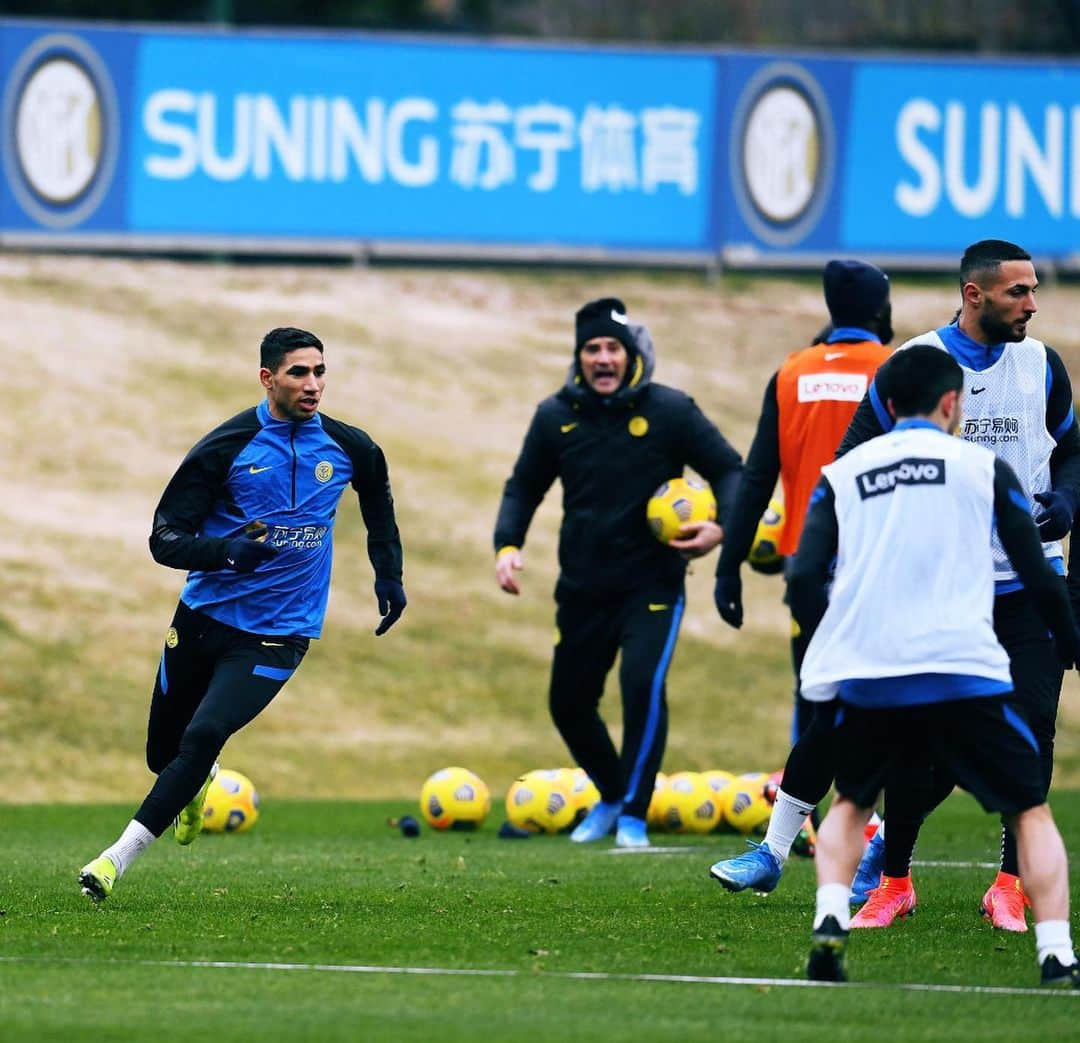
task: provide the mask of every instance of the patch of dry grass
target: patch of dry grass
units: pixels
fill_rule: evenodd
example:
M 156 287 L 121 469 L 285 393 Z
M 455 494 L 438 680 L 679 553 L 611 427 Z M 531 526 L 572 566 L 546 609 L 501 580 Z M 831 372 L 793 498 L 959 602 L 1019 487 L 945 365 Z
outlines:
M 339 511 L 335 579 L 324 638 L 270 710 L 229 744 L 226 760 L 253 775 L 266 792 L 297 796 L 399 796 L 413 793 L 427 772 L 462 761 L 502 791 L 519 771 L 568 759 L 545 713 L 559 491 L 553 488 L 530 532 L 523 598 L 501 595 L 492 580 L 490 534 L 498 497 L 536 403 L 560 385 L 569 358 L 573 312 L 585 299 L 615 293 L 651 328 L 658 346 L 657 379 L 688 390 L 743 452 L 748 446 L 765 382 L 787 352 L 804 344 L 825 318 L 815 279 L 727 278 L 711 282 L 681 274 L 219 265 L 74 257 L 0 255 L 0 299 L 9 333 L 8 448 L 0 462 L 0 772 L 7 800 L 137 799 L 148 781 L 141 755 L 147 700 L 159 649 L 183 576 L 153 564 L 145 545 L 154 504 L 183 453 L 209 428 L 258 400 L 257 344 L 275 324 L 312 328 L 325 340 L 330 377 L 324 410 L 365 429 L 387 450 L 405 545 L 409 610 L 388 637 L 373 639 L 376 612 L 362 529 L 351 495 Z M 666 767 L 776 768 L 784 761 L 789 713 L 788 626 L 777 579 L 747 578 L 747 624 L 739 635 L 723 626 L 711 606 L 711 559 L 690 578 L 690 608 L 669 682 L 672 717 Z M 957 295 L 947 281 L 900 282 L 893 293 L 900 340 L 951 317 Z M 1048 288 L 1037 327 L 1075 369 L 1080 359 L 1079 289 Z M 1080 717 L 1072 678 L 1063 697 L 1058 779 L 1074 785 L 1080 775 Z M 617 723 L 617 694 L 610 692 L 608 711 Z

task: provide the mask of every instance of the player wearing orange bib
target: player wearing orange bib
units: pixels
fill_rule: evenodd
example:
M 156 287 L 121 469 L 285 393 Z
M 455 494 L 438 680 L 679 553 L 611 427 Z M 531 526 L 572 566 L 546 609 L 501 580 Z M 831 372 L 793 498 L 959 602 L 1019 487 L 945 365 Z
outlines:
M 779 546 L 782 555 L 793 554 L 799 542 L 810 497 L 820 478 L 822 466 L 830 463 L 877 368 L 890 354 L 886 346 L 893 337 L 888 277 L 879 268 L 855 260 L 832 260 L 823 271 L 824 294 L 832 325 L 813 346 L 791 353 L 767 385 L 758 425 L 728 522 L 717 570 L 715 600 L 720 616 L 733 627 L 741 627 L 743 616 L 739 570 L 753 543 L 756 527 L 780 478 L 784 494 L 785 523 Z M 776 885 L 793 842 L 808 815 L 827 792 L 833 780 L 832 703 L 811 704 L 802 699 L 796 679 L 793 742 L 764 843 L 744 855 L 716 863 L 710 874 L 729 890 L 755 889 L 770 892 Z M 797 680 L 807 643 L 793 623 L 792 660 Z

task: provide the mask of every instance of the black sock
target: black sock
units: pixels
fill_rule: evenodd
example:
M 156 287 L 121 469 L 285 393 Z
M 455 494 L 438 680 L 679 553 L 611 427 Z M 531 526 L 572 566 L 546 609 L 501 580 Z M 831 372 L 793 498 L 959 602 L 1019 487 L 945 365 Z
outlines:
M 905 877 L 909 874 L 915 846 L 922 822 L 902 818 L 896 815 L 887 816 L 884 845 L 885 850 L 884 875 L 897 878 Z
M 1004 824 L 1002 828 L 1001 859 L 1000 867 L 1002 872 L 1019 876 L 1018 858 L 1016 841 L 1014 835 Z

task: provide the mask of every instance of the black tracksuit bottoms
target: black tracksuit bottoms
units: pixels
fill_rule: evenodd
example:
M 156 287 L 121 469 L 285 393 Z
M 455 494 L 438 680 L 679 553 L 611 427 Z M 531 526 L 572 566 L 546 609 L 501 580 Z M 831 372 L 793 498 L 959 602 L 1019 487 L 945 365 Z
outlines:
M 644 587 L 623 593 L 588 594 L 559 592 L 557 596 L 556 635 L 549 696 L 550 715 L 576 762 L 589 774 L 605 802 L 623 801 L 623 813 L 644 819 L 664 752 L 667 733 L 666 675 L 673 655 L 685 603 L 684 589 L 668 585 Z M 607 675 L 621 652 L 619 677 L 622 700 L 623 735 L 621 752 L 617 751 L 599 709 Z
M 244 632 L 179 603 L 167 636 L 154 687 L 148 723 L 147 764 L 158 777 L 134 818 L 158 837 L 200 789 L 228 738 L 247 724 L 271 702 L 303 659 L 309 643 L 308 638 L 261 635 Z

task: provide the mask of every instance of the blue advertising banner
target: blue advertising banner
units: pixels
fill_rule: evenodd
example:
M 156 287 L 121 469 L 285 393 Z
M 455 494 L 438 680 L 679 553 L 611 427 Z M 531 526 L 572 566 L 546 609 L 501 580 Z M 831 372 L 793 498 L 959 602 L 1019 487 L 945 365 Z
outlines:
M 711 226 L 715 73 L 712 57 L 436 43 L 341 36 L 55 31 L 5 27 L 5 185 L 4 228 L 114 229 L 143 236 L 373 239 L 599 247 L 617 250 L 710 250 L 715 237 Z
M 751 261 L 774 253 L 784 255 L 799 251 L 833 251 L 840 233 L 841 189 L 844 175 L 842 145 L 848 138 L 846 121 L 852 69 L 851 61 L 822 59 L 797 60 L 781 56 L 728 55 L 723 61 L 717 133 L 721 154 L 726 157 L 715 190 L 721 245 L 728 259 Z
M 3 229 L 96 232 L 126 230 L 126 178 L 127 132 L 133 122 L 131 103 L 137 34 L 121 31 L 72 30 L 64 27 L 42 29 L 7 23 L 0 25 L 0 133 L 0 225 Z
M 720 248 L 727 263 L 816 263 L 825 255 L 850 254 L 908 264 L 954 264 L 965 246 L 983 237 L 1016 240 L 1041 258 L 1066 261 L 1075 256 L 1080 214 L 1080 67 L 1076 64 L 987 60 L 832 58 L 732 55 L 726 61 L 718 109 L 717 142 L 726 144 L 728 160 L 716 189 Z
M 860 63 L 854 74 L 848 151 L 844 163 L 842 242 L 853 249 L 910 252 L 945 249 L 957 252 L 970 242 L 988 236 L 1021 242 L 1031 251 L 1050 256 L 1075 252 L 1080 232 L 1080 68 L 1029 64 L 967 65 L 926 63 L 913 70 L 912 63 Z
M 327 250 L 531 256 L 618 258 L 699 264 L 816 266 L 827 256 L 856 255 L 891 264 L 952 264 L 965 245 L 982 237 L 1014 238 L 1042 260 L 1076 264 L 1080 214 L 1080 63 L 597 49 L 348 34 L 222 33 L 0 21 L 0 241 L 11 244 L 91 242 L 130 248 Z

